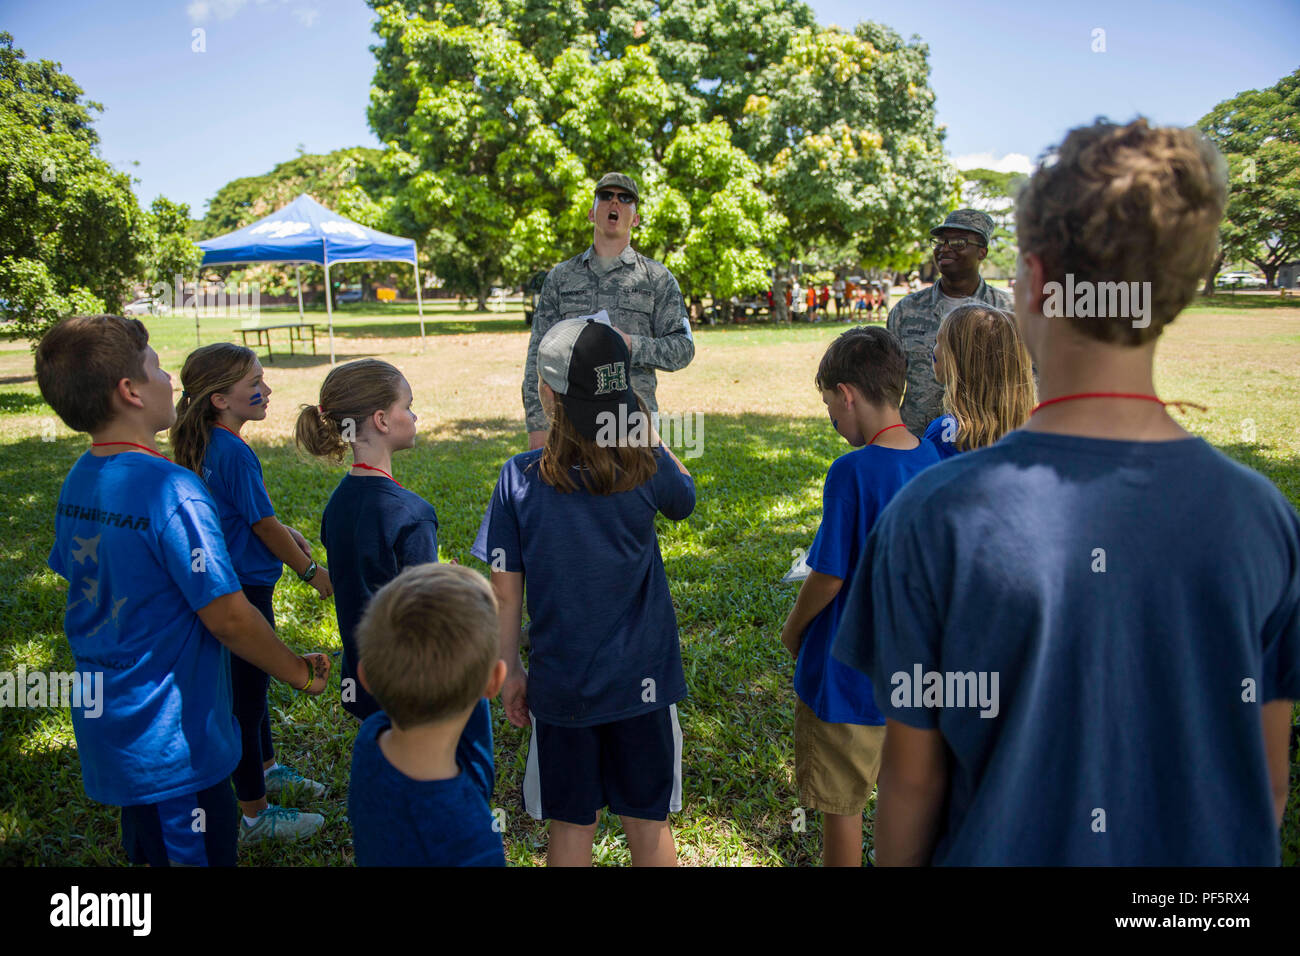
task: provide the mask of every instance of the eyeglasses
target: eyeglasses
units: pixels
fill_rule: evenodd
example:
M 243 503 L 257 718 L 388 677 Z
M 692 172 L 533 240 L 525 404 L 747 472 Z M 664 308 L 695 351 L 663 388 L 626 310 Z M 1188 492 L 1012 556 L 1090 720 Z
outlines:
M 949 247 L 953 252 L 960 253 L 969 245 L 975 245 L 983 248 L 985 244 L 963 238 L 951 239 L 947 239 L 936 237 L 931 240 L 932 247 L 936 252 L 945 245 Z
M 630 193 L 624 192 L 620 192 L 616 193 L 610 190 L 600 190 L 595 193 L 597 200 L 604 202 L 608 202 L 616 196 L 621 204 L 626 205 L 634 205 L 637 201 L 636 196 Z

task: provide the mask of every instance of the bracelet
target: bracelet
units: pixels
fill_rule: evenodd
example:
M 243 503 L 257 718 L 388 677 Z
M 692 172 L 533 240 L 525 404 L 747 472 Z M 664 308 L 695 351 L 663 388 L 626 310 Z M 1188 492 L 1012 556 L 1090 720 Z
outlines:
M 310 582 L 315 575 L 318 569 L 318 565 L 313 558 L 306 569 L 297 575 L 303 583 Z
M 299 690 L 304 692 L 309 689 L 314 680 L 314 669 L 310 661 L 304 656 L 300 655 L 300 659 L 307 664 L 308 670 L 308 675 L 306 683 Z

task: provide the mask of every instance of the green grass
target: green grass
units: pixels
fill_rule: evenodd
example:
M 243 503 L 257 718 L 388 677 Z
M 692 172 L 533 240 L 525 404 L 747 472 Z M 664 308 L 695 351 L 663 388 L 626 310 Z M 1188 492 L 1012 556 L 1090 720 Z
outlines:
M 792 551 L 809 545 L 820 518 L 820 488 L 828 465 L 847 448 L 828 426 L 811 380 L 821 348 L 844 327 L 736 325 L 698 330 L 696 363 L 687 372 L 661 378 L 661 406 L 668 409 L 700 409 L 707 415 L 705 454 L 687 462 L 696 480 L 699 506 L 686 522 L 661 522 L 661 547 L 679 621 L 689 698 L 678 706 L 684 734 L 684 810 L 672 819 L 683 864 L 811 865 L 820 862 L 819 815 L 808 813 L 806 832 L 794 832 L 792 665 L 777 638 L 796 589 L 774 584 L 790 565 Z M 440 320 L 469 327 L 431 342 L 420 357 L 412 340 L 372 342 L 375 330 L 411 332 L 410 318 L 341 316 L 335 333 L 367 354 L 379 351 L 433 372 L 413 378 L 421 406 L 437 406 L 432 423 L 422 418 L 420 444 L 395 462 L 402 483 L 434 503 L 440 517 L 442 556 L 483 569 L 467 554 L 502 461 L 523 448 L 517 384 L 501 386 L 501 396 L 470 388 L 491 362 L 516 371 L 526 342 L 519 319 L 465 312 Z M 1300 506 L 1300 440 L 1293 420 L 1300 398 L 1300 317 L 1267 310 L 1184 316 L 1167 334 L 1158 371 L 1161 394 L 1205 402 L 1211 411 L 1187 416 L 1189 425 L 1234 457 L 1263 472 Z M 38 397 L 25 345 L 0 349 L 0 482 L 9 505 L 0 516 L 0 669 L 70 670 L 74 664 L 61 628 L 66 585 L 45 567 L 59 485 L 86 442 L 60 426 L 43 431 L 52 414 Z M 0 865 L 122 865 L 117 812 L 86 799 L 68 712 L 4 709 L 0 722 Z M 354 723 L 339 707 L 337 667 L 326 696 L 311 700 L 273 681 L 270 698 L 278 755 L 306 775 L 330 784 L 330 795 L 296 805 L 327 816 L 320 834 L 300 844 L 240 850 L 245 865 L 345 865 L 353 862 L 345 807 Z M 340 472 L 301 459 L 288 440 L 286 418 L 279 429 L 249 430 L 279 515 L 318 545 L 319 516 Z M 505 809 L 508 862 L 526 866 L 544 862 L 546 829 L 526 816 L 519 801 L 528 738 L 494 707 L 498 777 L 494 805 Z M 340 649 L 332 606 L 288 574 L 276 590 L 279 635 L 295 649 Z M 311 399 L 328 366 L 309 356 L 267 367 L 289 403 Z M 149 320 L 153 342 L 173 373 L 194 339 L 183 319 Z M 626 842 L 616 820 L 603 819 L 595 841 L 598 864 L 628 864 Z M 1284 863 L 1300 863 L 1300 779 L 1295 769 L 1284 828 Z M 205 342 L 228 336 L 229 323 L 208 322 Z M 483 342 L 508 344 L 505 358 L 483 350 Z M 1249 417 L 1255 430 L 1247 441 L 1241 423 Z

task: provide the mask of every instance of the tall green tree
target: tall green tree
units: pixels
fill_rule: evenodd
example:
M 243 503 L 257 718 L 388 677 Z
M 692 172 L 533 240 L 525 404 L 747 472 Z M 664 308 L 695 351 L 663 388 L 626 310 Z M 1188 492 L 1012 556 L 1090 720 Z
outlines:
M 14 321 L 5 328 L 6 336 L 31 338 L 33 346 L 46 329 L 62 316 L 79 312 L 117 311 L 131 295 L 133 285 L 198 262 L 198 249 L 185 237 L 189 209 L 160 198 L 149 211 L 139 208 L 129 175 L 114 169 L 98 155 L 98 137 L 91 122 L 100 105 L 82 99 L 83 90 L 51 61 L 28 62 L 9 33 L 0 33 L 0 314 Z
M 711 122 L 687 126 L 678 131 L 664 158 L 665 176 L 649 222 L 642 232 L 641 242 L 648 247 L 666 249 L 665 265 L 673 272 L 688 299 L 709 296 L 727 306 L 732 296 L 764 292 L 769 286 L 769 257 L 787 223 L 761 186 L 762 171 L 742 150 L 732 145 L 730 129 L 720 117 Z
M 1017 250 L 1015 226 L 1015 194 L 1020 185 L 1026 178 L 1023 174 L 997 171 L 984 168 L 963 170 L 960 175 L 961 202 L 963 206 L 983 210 L 994 220 L 994 233 L 984 265 L 985 276 L 1011 277 L 1015 273 Z
M 1263 272 L 1270 289 L 1280 265 L 1300 257 L 1300 69 L 1266 89 L 1247 91 L 1217 105 L 1197 124 L 1225 155 L 1229 169 L 1228 204 L 1220 231 L 1221 255 L 1206 283 L 1207 292 L 1225 258 L 1249 260 Z
M 907 44 L 890 28 L 864 21 L 850 33 L 834 28 L 799 31 L 786 56 L 766 73 L 765 92 L 748 100 L 745 121 L 757 146 L 755 158 L 766 165 L 766 186 L 790 222 L 789 235 L 796 253 L 806 255 L 821 246 L 851 246 L 867 267 L 903 268 L 918 260 L 929 227 L 957 204 L 957 172 L 943 154 L 943 131 L 936 125 L 933 94 L 928 85 L 928 48 L 921 43 Z

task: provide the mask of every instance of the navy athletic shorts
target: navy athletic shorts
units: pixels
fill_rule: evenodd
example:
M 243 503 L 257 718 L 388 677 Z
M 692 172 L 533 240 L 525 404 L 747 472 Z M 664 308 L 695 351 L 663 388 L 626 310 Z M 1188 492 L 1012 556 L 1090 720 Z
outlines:
M 532 731 L 523 788 L 525 808 L 536 819 L 552 819 L 581 826 L 595 824 L 597 812 L 605 806 L 618 815 L 647 820 L 665 821 L 669 812 L 681 811 L 681 764 L 682 738 L 675 704 L 639 716 L 611 723 L 582 727 L 552 725 L 532 717 Z

